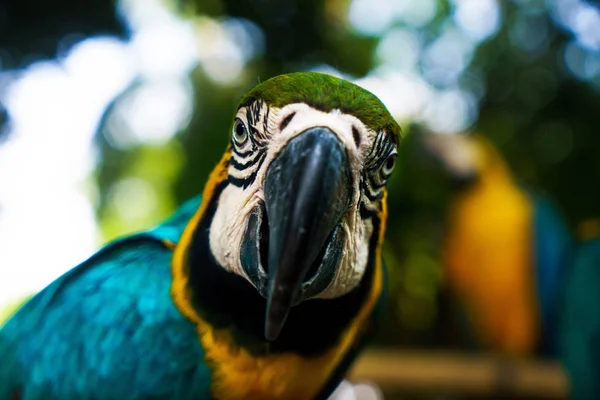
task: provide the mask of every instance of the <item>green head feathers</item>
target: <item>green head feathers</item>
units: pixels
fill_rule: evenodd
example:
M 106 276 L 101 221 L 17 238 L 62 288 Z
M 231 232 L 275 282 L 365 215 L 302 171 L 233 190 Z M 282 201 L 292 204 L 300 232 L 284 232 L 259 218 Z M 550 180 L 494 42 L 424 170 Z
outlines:
M 239 105 L 240 108 L 248 105 L 258 99 L 262 99 L 267 105 L 275 107 L 282 107 L 288 104 L 297 103 L 304 103 L 316 109 L 326 112 L 337 109 L 347 114 L 353 115 L 374 131 L 386 131 L 391 133 L 397 144 L 400 137 L 400 127 L 391 115 L 385 106 L 375 95 L 363 88 L 346 80 L 330 75 L 313 72 L 299 72 L 276 76 L 256 86 L 243 97 Z

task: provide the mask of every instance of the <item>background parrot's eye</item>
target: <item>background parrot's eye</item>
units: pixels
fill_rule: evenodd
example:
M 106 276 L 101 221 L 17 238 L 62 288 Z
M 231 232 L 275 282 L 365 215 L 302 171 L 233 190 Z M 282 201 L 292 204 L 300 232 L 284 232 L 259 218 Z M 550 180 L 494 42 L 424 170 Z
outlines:
M 236 118 L 233 125 L 233 131 L 232 133 L 234 141 L 239 145 L 242 145 L 247 141 L 248 137 L 248 131 L 245 125 L 241 119 L 237 118 Z
M 386 178 L 390 176 L 392 172 L 395 167 L 397 154 L 395 153 L 394 153 L 389 156 L 388 157 L 381 167 L 381 174 Z

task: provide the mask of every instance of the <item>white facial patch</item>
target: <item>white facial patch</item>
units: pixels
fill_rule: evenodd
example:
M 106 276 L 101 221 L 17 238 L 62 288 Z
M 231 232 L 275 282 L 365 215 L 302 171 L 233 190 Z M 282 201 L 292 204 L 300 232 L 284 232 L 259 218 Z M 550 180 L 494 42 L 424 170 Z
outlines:
M 318 295 L 319 298 L 335 298 L 347 293 L 359 284 L 367 266 L 369 251 L 369 242 L 373 232 L 373 225 L 369 219 L 363 220 L 360 216 L 359 203 L 361 199 L 360 185 L 362 168 L 375 140 L 377 133 L 369 129 L 356 117 L 334 110 L 330 112 L 322 112 L 302 103 L 294 103 L 281 108 L 268 107 L 263 104 L 250 110 L 246 107 L 240 109 L 236 116 L 250 129 L 252 137 L 244 141 L 243 135 L 234 135 L 232 147 L 232 157 L 229 168 L 230 182 L 221 193 L 210 231 L 210 248 L 218 263 L 225 269 L 248 279 L 240 262 L 240 252 L 248 219 L 253 209 L 264 200 L 263 185 L 266 173 L 271 163 L 291 139 L 309 129 L 316 127 L 326 127 L 335 133 L 346 149 L 350 166 L 352 182 L 354 189 L 351 207 L 341 221 L 346 237 L 343 253 L 335 277 L 327 289 Z

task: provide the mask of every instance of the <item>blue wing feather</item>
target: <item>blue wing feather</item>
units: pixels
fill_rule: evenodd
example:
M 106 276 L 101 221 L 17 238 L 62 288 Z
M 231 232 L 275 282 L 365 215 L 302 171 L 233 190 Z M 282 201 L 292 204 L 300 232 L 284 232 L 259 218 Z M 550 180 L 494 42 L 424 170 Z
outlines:
M 600 397 L 600 251 L 600 236 L 592 240 L 581 243 L 576 251 L 573 262 L 570 267 L 566 281 L 566 288 L 559 321 L 560 358 L 569 373 L 571 381 L 571 399 L 596 399 Z
M 555 355 L 556 349 L 556 317 L 560 292 L 565 276 L 566 268 L 572 255 L 574 240 L 566 223 L 556 206 L 548 198 L 536 194 L 530 193 L 534 208 L 534 248 L 537 291 L 541 314 L 541 324 L 542 340 L 540 349 L 544 355 L 551 356 Z
M 170 298 L 170 271 L 171 251 L 162 244 L 161 239 L 177 240 L 187 220 L 193 216 L 192 203 L 188 202 L 189 207 L 179 211 L 171 220 L 149 232 L 129 237 L 110 244 L 86 261 L 59 278 L 35 296 L 7 321 L 0 331 L 0 399 L 8 399 L 16 390 L 20 390 L 22 399 L 152 399 L 156 398 L 193 399 L 209 398 L 210 372 L 203 359 L 203 352 L 197 337 L 195 327 L 178 312 Z

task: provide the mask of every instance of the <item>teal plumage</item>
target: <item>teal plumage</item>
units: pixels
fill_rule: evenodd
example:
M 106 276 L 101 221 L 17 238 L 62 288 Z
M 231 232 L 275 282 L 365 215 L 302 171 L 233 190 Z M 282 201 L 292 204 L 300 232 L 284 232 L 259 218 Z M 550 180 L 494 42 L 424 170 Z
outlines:
M 203 359 L 203 352 L 197 337 L 195 326 L 183 317 L 175 307 L 169 295 L 171 280 L 170 270 L 171 250 L 163 244 L 163 240 L 177 240 L 201 199 L 197 197 L 185 203 L 172 218 L 150 231 L 122 239 L 108 245 L 82 264 L 62 276 L 26 303 L 5 325 L 0 333 L 0 399 L 9 399 L 18 389 L 22 399 L 55 399 L 85 398 L 87 393 L 97 393 L 98 398 L 109 399 L 173 398 L 182 399 L 198 398 L 198 393 L 205 393 L 204 398 L 209 398 L 210 373 Z
M 555 357 L 557 348 L 556 337 L 557 313 L 565 275 L 573 253 L 574 239 L 567 224 L 560 212 L 551 199 L 532 190 L 527 190 L 529 198 L 533 206 L 533 232 L 534 262 L 536 277 L 537 298 L 539 303 L 541 337 L 538 350 L 541 355 L 548 357 Z
M 564 294 L 558 328 L 560 358 L 570 377 L 571 383 L 571 398 L 575 400 L 582 399 L 595 399 L 600 397 L 600 236 L 596 238 L 582 242 L 578 246 L 566 278 Z

